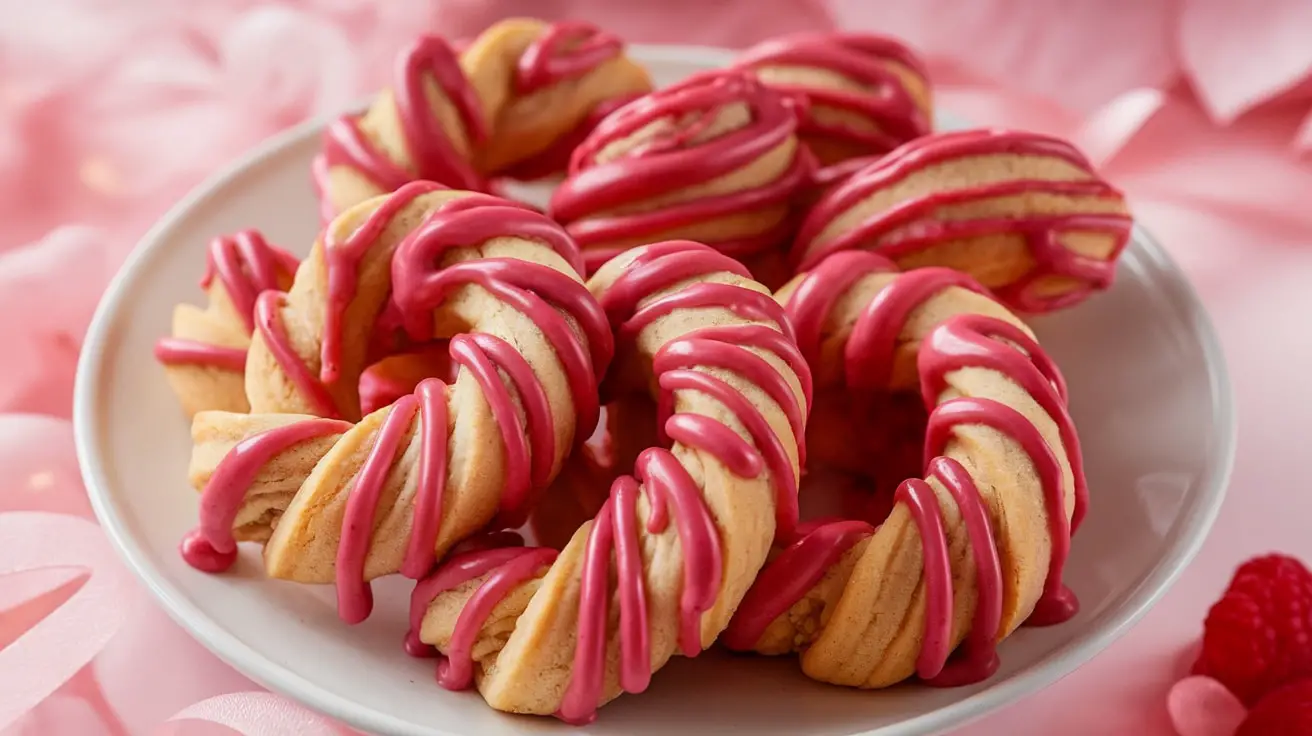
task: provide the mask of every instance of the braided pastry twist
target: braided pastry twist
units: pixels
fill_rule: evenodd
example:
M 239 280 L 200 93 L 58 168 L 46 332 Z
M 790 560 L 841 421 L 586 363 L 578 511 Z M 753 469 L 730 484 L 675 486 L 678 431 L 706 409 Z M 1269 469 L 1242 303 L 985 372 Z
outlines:
M 458 55 L 442 38 L 423 36 L 399 54 L 393 86 L 382 91 L 364 114 L 341 117 L 325 131 L 322 151 L 313 166 L 325 222 L 352 205 L 416 180 L 433 180 L 459 189 L 484 190 L 487 176 L 506 175 L 534 178 L 563 169 L 570 150 L 609 112 L 652 88 L 647 72 L 624 55 L 621 40 L 583 21 L 551 23 L 521 18 L 505 20 L 487 29 Z
M 985 678 L 997 667 L 995 645 L 1026 620 L 1036 624 L 1056 623 L 1074 614 L 1077 603 L 1060 579 L 1071 536 L 1084 516 L 1087 498 L 1078 441 L 1068 412 L 1063 378 L 1024 324 L 994 302 L 979 285 L 963 274 L 935 267 L 900 273 L 890 261 L 871 253 L 852 251 L 831 256 L 778 292 L 797 331 L 799 346 L 815 370 L 818 391 L 876 392 L 917 387 L 930 412 L 925 441 L 926 478 L 905 481 L 897 490 L 893 510 L 877 529 L 862 521 L 826 522 L 805 530 L 765 568 L 742 603 L 723 640 L 732 648 L 771 654 L 800 652 L 805 674 L 826 682 L 866 688 L 889 686 L 914 674 L 933 684 L 954 685 Z M 954 662 L 948 655 L 964 641 L 965 645 Z
M 698 74 L 676 85 L 644 96 L 603 120 L 574 153 L 567 178 L 553 194 L 549 210 L 552 217 L 566 226 L 584 253 L 589 272 L 626 248 L 670 238 L 687 238 L 705 243 L 744 261 L 784 243 L 793 230 L 792 201 L 813 170 L 813 158 L 796 136 L 797 114 L 789 99 L 742 73 L 721 71 Z
M 337 582 L 342 616 L 354 622 L 369 612 L 368 579 L 399 571 L 418 578 L 455 543 L 490 524 L 513 528 L 523 522 L 535 491 L 550 482 L 583 427 L 595 426 L 598 417 L 597 380 L 609 362 L 614 343 L 605 315 L 580 280 L 577 250 L 560 228 L 536 212 L 487 195 L 445 190 L 431 183 L 417 182 L 346 211 L 332 223 L 300 268 L 289 293 L 265 292 L 256 302 L 257 330 L 247 362 L 247 388 L 253 413 L 202 412 L 193 421 L 192 481 L 203 489 L 201 526 L 184 541 L 184 555 L 200 569 L 221 570 L 233 563 L 237 539 L 267 540 L 264 559 L 270 576 L 312 583 Z M 421 382 L 415 392 L 353 424 L 333 417 L 357 418 L 359 409 L 358 378 L 366 360 L 364 342 L 378 321 L 392 313 L 413 340 L 449 338 L 451 361 L 460 368 L 450 387 L 436 378 Z
M 650 448 L 639 454 L 634 475 L 618 478 L 596 519 L 581 526 L 561 552 L 545 548 L 503 547 L 454 555 L 417 586 L 412 601 L 412 650 L 431 643 L 446 656 L 439 667 L 439 682 L 450 689 L 475 684 L 492 708 L 517 713 L 554 714 L 571 723 L 587 722 L 599 706 L 623 692 L 642 692 L 655 672 L 676 652 L 693 657 L 717 638 L 759 569 L 776 531 L 789 535 L 796 519 L 796 492 L 811 379 L 781 309 L 739 263 L 698 243 L 668 242 L 628 251 L 603 267 L 589 282 L 619 335 L 620 350 L 609 385 L 616 396 L 653 391 L 663 434 L 671 449 Z
M 1100 178 L 1087 159 L 1068 142 L 1042 135 L 1018 131 L 973 130 L 927 135 L 906 144 L 834 187 L 809 211 L 795 239 L 790 259 L 801 270 L 810 269 L 828 254 L 847 249 L 869 249 L 884 255 L 906 269 L 940 265 L 968 273 L 995 293 L 1009 308 L 1034 313 L 1066 308 L 1111 285 L 1117 259 L 1129 239 L 1132 223 L 1123 194 Z
M 902 144 L 929 133 L 932 119 L 931 90 L 924 65 L 905 45 L 891 38 L 865 33 L 831 32 L 827 33 L 800 33 L 768 40 L 748 49 L 736 59 L 734 67 L 747 70 L 767 85 L 806 101 L 798 127 L 800 139 L 815 155 L 822 167 L 815 175 L 816 184 L 830 186 Z
M 158 340 L 153 353 L 164 367 L 169 382 L 188 417 L 207 409 L 242 412 L 249 409 L 243 384 L 246 355 L 254 328 L 253 316 L 256 299 L 262 291 L 288 288 L 299 263 L 294 256 L 272 245 L 256 230 L 245 230 L 211 239 L 206 252 L 206 267 L 200 283 L 207 295 L 208 303 L 204 309 L 185 303 L 176 306 L 173 313 L 171 336 Z

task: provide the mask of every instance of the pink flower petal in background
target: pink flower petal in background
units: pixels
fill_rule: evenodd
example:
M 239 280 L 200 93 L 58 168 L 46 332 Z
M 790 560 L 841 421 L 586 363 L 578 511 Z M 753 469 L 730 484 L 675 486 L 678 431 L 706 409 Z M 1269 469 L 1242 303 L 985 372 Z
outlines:
M 68 415 L 71 407 L 71 390 L 77 353 L 86 328 L 108 276 L 105 243 L 94 230 L 83 227 L 64 227 L 29 245 L 0 254 L 0 344 L 5 346 L 5 359 L 0 362 L 0 410 L 23 411 Z
M 584 18 L 601 25 L 635 42 L 715 45 L 733 47 L 742 47 L 766 38 L 787 33 L 827 29 L 834 25 L 828 4 L 819 0 L 769 0 L 768 8 L 745 5 L 737 2 L 718 2 L 703 0 L 662 0 L 658 2 L 615 2 L 611 0 L 500 0 L 494 3 L 483 0 L 443 0 L 441 31 L 454 37 L 472 36 L 500 18 L 519 16 L 539 17 L 549 19 Z
M 133 585 L 133 590 L 124 594 L 129 613 L 123 625 L 95 659 L 92 666 L 105 700 L 129 734 L 145 734 L 192 704 L 220 695 L 256 689 L 256 685 L 211 654 L 171 620 L 142 587 Z M 142 682 L 152 683 L 149 688 L 140 687 Z
M 38 570 L 72 568 L 85 572 L 90 577 L 73 595 L 0 652 L 0 729 L 6 728 L 60 687 L 94 657 L 119 628 L 125 615 L 123 589 L 127 579 L 108 543 L 93 522 L 67 515 L 30 512 L 0 513 L 0 538 L 6 541 L 0 548 L 0 577 Z
M 1250 0 L 1242 5 L 1226 0 L 1183 0 L 1178 33 L 1178 45 L 1182 62 L 1210 113 L 1219 122 L 1229 122 L 1244 112 L 1294 86 L 1312 74 L 1312 4 L 1303 0 Z
M 44 415 L 0 413 L 0 513 L 14 511 L 39 511 L 80 516 L 90 519 L 92 514 L 84 492 L 73 442 L 72 426 L 68 420 Z
M 1155 195 L 1194 205 L 1196 209 L 1288 223 L 1301 227 L 1312 227 L 1312 210 L 1307 207 L 1308 193 L 1312 191 L 1312 168 L 1289 156 L 1288 148 L 1302 117 L 1294 110 L 1273 108 L 1255 111 L 1223 130 L 1214 126 L 1195 98 L 1183 90 L 1170 95 L 1165 104 L 1145 123 L 1142 129 L 1105 167 L 1108 176 L 1136 192 L 1152 191 Z
M 1096 166 L 1101 167 L 1117 154 L 1167 102 L 1167 95 L 1159 89 L 1145 88 L 1128 91 L 1118 96 L 1089 115 L 1070 136 Z
M 1089 112 L 1129 89 L 1167 85 L 1178 73 L 1178 65 L 1172 53 L 1173 0 L 1141 0 L 1109 4 L 1101 0 L 973 0 L 964 3 L 953 0 L 830 0 L 833 16 L 838 25 L 894 35 L 907 41 L 930 59 L 932 72 L 943 72 L 943 61 L 966 66 L 1006 87 L 1043 96 L 1073 110 Z M 950 75 L 935 74 L 934 78 L 951 82 Z
M 333 720 L 309 710 L 282 696 L 266 692 L 238 692 L 214 697 L 197 703 L 176 714 L 171 721 L 197 720 L 225 726 L 245 736 L 283 736 L 287 734 L 302 736 L 344 736 L 355 732 L 336 724 Z M 195 732 L 180 729 L 168 731 L 174 734 L 190 734 Z
M 109 727 L 92 705 L 80 698 L 58 694 L 47 699 L 2 732 L 0 736 L 115 736 L 115 732 Z
M 1295 148 L 1303 154 L 1312 153 L 1312 112 L 1310 112 L 1301 125 L 1294 142 Z
M 259 128 L 274 130 L 298 122 L 308 116 L 337 111 L 354 101 L 363 91 L 359 71 L 349 38 L 342 28 L 320 17 L 287 6 L 269 5 L 255 8 L 243 15 L 218 41 L 222 74 L 221 91 L 234 112 L 258 123 Z

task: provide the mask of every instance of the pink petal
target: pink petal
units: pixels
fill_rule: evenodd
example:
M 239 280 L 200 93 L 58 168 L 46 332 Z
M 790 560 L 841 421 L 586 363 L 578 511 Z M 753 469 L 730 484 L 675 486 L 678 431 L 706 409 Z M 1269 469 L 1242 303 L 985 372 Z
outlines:
M 48 698 L 34 709 L 29 711 L 3 732 L 0 736 L 110 736 L 114 733 L 91 705 L 84 699 L 57 694 Z
M 663 0 L 659 2 L 614 2 L 610 0 L 502 0 L 493 4 L 482 0 L 447 0 L 441 4 L 440 31 L 456 38 L 474 35 L 495 21 L 512 16 L 555 18 L 570 17 L 585 18 L 617 33 L 631 42 L 691 44 L 743 47 L 772 36 L 793 32 L 831 29 L 835 24 L 826 3 L 817 0 L 772 0 L 768 4 L 744 2 L 709 2 L 705 0 Z
M 113 60 L 131 51 L 133 45 L 157 25 L 153 3 L 136 0 L 44 0 L 40 2 L 6 3 L 4 24 L 0 24 L 0 67 L 16 83 L 24 96 L 30 98 L 40 97 L 81 81 Z
M 267 5 L 255 8 L 241 16 L 220 40 L 219 50 L 228 100 L 238 114 L 264 118 L 274 125 L 288 125 L 311 115 L 338 110 L 350 103 L 362 92 L 353 46 L 343 30 L 329 21 L 286 6 Z
M 1115 156 L 1122 148 L 1166 103 L 1166 95 L 1161 90 L 1144 88 L 1130 91 L 1120 95 L 1090 115 L 1071 138 L 1096 166 L 1101 166 Z
M 146 734 L 189 705 L 217 695 L 254 689 L 255 685 L 213 655 L 173 622 L 141 587 L 135 585 L 133 590 L 125 591 L 125 603 L 130 605 L 132 613 L 94 661 L 92 667 L 106 702 L 129 734 Z
M 1079 117 L 1062 108 L 1050 100 L 989 82 L 977 82 L 964 85 L 944 85 L 936 89 L 936 106 L 961 118 L 971 126 L 1018 128 L 1060 136 L 1069 137 L 1081 123 Z
M 225 726 L 245 736 L 279 736 L 292 733 L 304 736 L 339 736 L 350 732 L 329 718 L 314 712 L 282 696 L 266 692 L 238 692 L 214 697 L 194 704 L 177 713 L 171 721 L 197 720 Z
M 1178 30 L 1178 43 L 1183 64 L 1213 117 L 1219 122 L 1228 122 L 1262 102 L 1292 87 L 1312 73 L 1312 4 L 1301 0 L 1265 0 L 1238 4 L 1224 0 L 1185 0 Z
M 79 345 L 107 277 L 103 242 L 95 231 L 85 227 L 66 227 L 55 231 L 42 240 L 0 255 L 0 344 L 6 345 L 6 359 L 0 362 L 0 409 L 67 414 Z
M 92 517 L 81 479 L 73 441 L 72 425 L 68 420 L 38 415 L 0 413 L 0 500 L 0 512 L 19 511 L 40 511 Z
M 98 527 L 90 521 L 71 516 L 31 512 L 0 513 L 0 538 L 6 541 L 0 548 L 0 576 L 57 568 L 76 568 L 90 574 L 89 580 L 60 606 L 0 653 L 0 725 L 6 728 L 76 674 L 105 644 L 121 624 L 125 613 L 122 596 L 127 577 Z
M 1307 154 L 1312 153 L 1312 112 L 1310 112 L 1301 125 L 1294 142 L 1295 147 L 1298 152 L 1302 154 Z
M 1185 94 L 1174 94 L 1105 168 L 1105 173 L 1115 182 L 1135 192 L 1233 216 L 1256 217 L 1302 227 L 1312 227 L 1312 211 L 1306 205 L 1307 192 L 1312 192 L 1312 170 L 1289 155 L 1289 141 L 1293 139 L 1302 117 L 1294 110 L 1260 109 L 1225 128 L 1217 128 L 1195 99 Z
M 903 38 L 932 60 L 967 65 L 994 80 L 1024 92 L 1041 95 L 1073 110 L 1090 111 L 1133 88 L 1163 86 L 1177 75 L 1178 69 L 1172 54 L 1173 9 L 1170 0 L 1146 0 L 1118 3 L 1111 7 L 1101 0 L 1071 0 L 1059 3 L 1048 0 L 975 0 L 965 3 L 948 0 L 830 0 L 834 20 L 841 26 L 890 34 Z
M 1219 682 L 1209 677 L 1195 676 L 1185 678 L 1174 685 L 1168 697 L 1168 708 L 1175 728 L 1179 736 L 1231 736 L 1246 716 L 1246 710 L 1238 698 Z

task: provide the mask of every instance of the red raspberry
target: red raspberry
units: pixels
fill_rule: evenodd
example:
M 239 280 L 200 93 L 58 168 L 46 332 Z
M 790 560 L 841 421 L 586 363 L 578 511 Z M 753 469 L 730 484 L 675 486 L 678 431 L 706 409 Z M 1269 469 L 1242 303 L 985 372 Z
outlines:
M 1205 622 L 1202 651 L 1194 667 L 1194 674 L 1207 675 L 1220 681 L 1250 707 L 1268 693 L 1292 681 L 1312 676 L 1312 574 L 1299 560 L 1283 555 L 1272 554 L 1250 560 L 1239 568 L 1223 596 L 1211 607 Z
M 1252 709 L 1236 731 L 1234 736 L 1312 736 L 1312 680 L 1300 680 L 1276 690 L 1260 700 L 1256 707 Z

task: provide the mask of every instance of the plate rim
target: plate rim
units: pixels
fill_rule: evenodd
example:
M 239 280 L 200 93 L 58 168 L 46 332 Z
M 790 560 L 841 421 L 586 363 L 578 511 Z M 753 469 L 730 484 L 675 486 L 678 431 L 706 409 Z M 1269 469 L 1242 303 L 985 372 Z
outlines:
M 265 139 L 201 182 L 175 204 L 144 234 L 106 287 L 86 332 L 74 382 L 73 429 L 79 467 L 92 509 L 116 553 L 174 621 L 214 655 L 256 683 L 294 699 L 309 708 L 373 733 L 460 736 L 435 724 L 416 724 L 337 696 L 256 651 L 222 627 L 180 590 L 166 582 L 143 548 L 132 537 L 113 500 L 98 429 L 105 419 L 98 410 L 108 350 L 117 322 L 139 273 L 163 251 L 167 236 L 199 206 L 248 169 L 261 165 L 280 151 L 318 132 L 340 113 L 327 113 L 296 124 Z M 1176 262 L 1148 231 L 1136 224 L 1134 238 L 1148 265 L 1166 287 L 1164 296 L 1198 337 L 1207 368 L 1219 447 L 1199 479 L 1198 492 L 1205 498 L 1177 522 L 1182 532 L 1139 584 L 1125 592 L 1121 611 L 1111 611 L 1083 637 L 1057 649 L 1035 665 L 977 693 L 922 715 L 852 736 L 914 736 L 959 727 L 1042 690 L 1078 669 L 1129 631 L 1174 585 L 1204 544 L 1222 506 L 1234 468 L 1238 433 L 1232 387 L 1222 345 L 1201 298 Z M 735 53 L 726 48 L 692 45 L 630 44 L 631 53 L 645 61 L 714 66 L 723 66 Z

